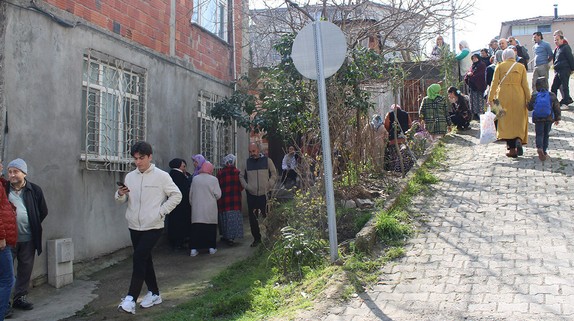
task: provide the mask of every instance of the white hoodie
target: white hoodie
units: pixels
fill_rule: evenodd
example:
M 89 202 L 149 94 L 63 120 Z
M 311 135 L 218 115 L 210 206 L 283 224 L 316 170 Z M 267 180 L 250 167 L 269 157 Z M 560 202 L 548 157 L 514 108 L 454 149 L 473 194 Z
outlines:
M 127 220 L 129 229 L 141 231 L 163 228 L 165 215 L 169 214 L 180 202 L 182 198 L 182 194 L 167 172 L 155 167 L 152 163 L 151 166 L 143 173 L 136 169 L 126 175 L 124 183 L 131 191 L 121 197 L 116 190 L 115 197 L 117 203 L 123 203 L 128 201 L 128 205 L 125 216 Z

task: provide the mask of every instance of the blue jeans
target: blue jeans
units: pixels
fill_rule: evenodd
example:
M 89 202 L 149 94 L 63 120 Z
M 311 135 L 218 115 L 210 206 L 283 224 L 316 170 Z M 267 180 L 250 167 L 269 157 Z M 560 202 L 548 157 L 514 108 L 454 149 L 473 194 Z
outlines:
M 542 149 L 545 154 L 546 154 L 549 142 L 549 133 L 551 129 L 552 125 L 552 122 L 546 121 L 542 122 L 536 122 L 535 124 L 536 146 L 537 149 Z
M 12 255 L 10 246 L 6 246 L 4 249 L 0 250 L 0 320 L 4 320 L 4 316 L 9 307 L 9 303 L 11 291 L 14 284 L 14 276 Z

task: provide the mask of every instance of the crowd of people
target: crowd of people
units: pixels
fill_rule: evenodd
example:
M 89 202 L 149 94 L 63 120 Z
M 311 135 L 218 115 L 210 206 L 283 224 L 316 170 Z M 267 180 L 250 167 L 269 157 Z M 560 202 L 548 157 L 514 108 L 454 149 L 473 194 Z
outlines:
M 459 44 L 459 52 L 456 56 L 459 66 L 460 75 L 468 87 L 469 95 L 465 95 L 457 87 L 449 87 L 448 97 L 451 107 L 446 106 L 440 94 L 441 90 L 440 84 L 433 84 L 427 88 L 427 95 L 422 101 L 419 111 L 419 117 L 425 128 L 434 137 L 445 134 L 451 125 L 456 125 L 458 130 L 468 130 L 471 120 L 478 120 L 480 114 L 484 113 L 488 105 L 497 111 L 496 127 L 498 140 L 505 140 L 507 147 L 506 157 L 516 158 L 524 154 L 524 145 L 528 144 L 528 111 L 532 111 L 532 121 L 535 125 L 536 139 L 536 149 L 541 162 L 549 158 L 547 151 L 549 135 L 552 124 L 558 124 L 560 120 L 560 105 L 572 104 L 569 88 L 569 80 L 574 68 L 574 55 L 562 31 L 558 30 L 553 33 L 555 50 L 545 41 L 542 32 L 534 32 L 532 36 L 532 59 L 526 47 L 513 36 L 492 40 L 487 47 L 472 53 L 467 42 L 462 40 Z M 440 58 L 448 48 L 439 35 L 429 58 L 434 61 Z M 527 70 L 532 67 L 532 87 L 528 86 Z M 554 77 L 549 87 L 549 71 L 554 68 Z M 561 99 L 557 99 L 559 90 Z
M 266 217 L 267 195 L 274 186 L 277 178 L 276 168 L 270 158 L 260 153 L 259 144 L 250 144 L 249 149 L 250 156 L 243 171 L 236 168 L 236 157 L 232 154 L 226 155 L 221 162 L 222 167 L 214 176 L 214 165 L 200 153 L 192 157 L 194 167 L 192 173 L 187 173 L 187 162 L 179 157 L 168 162 L 171 169 L 169 173 L 158 168 L 152 163 L 153 153 L 151 145 L 146 142 L 138 142 L 129 150 L 137 168 L 127 174 L 123 182 L 119 182 L 115 197 L 117 203 L 128 203 L 125 215 L 133 248 L 132 276 L 127 293 L 117 308 L 122 311 L 135 314 L 136 304 L 144 284 L 147 288 L 147 293 L 140 302 L 140 307 L 149 308 L 162 302 L 152 258 L 152 250 L 161 237 L 165 225 L 167 225 L 167 237 L 173 249 L 185 248 L 185 242 L 192 258 L 204 251 L 212 255 L 217 252 L 217 235 L 230 246 L 234 245 L 236 240 L 243 238 L 243 217 L 241 211 L 241 192 L 246 189 L 251 231 L 255 241 L 250 246 L 255 247 L 261 243 L 261 234 L 259 228 L 259 217 Z

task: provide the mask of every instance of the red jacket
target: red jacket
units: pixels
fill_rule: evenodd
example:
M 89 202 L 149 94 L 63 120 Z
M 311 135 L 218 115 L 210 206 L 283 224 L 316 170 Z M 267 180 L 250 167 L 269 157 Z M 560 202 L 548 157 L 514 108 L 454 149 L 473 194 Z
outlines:
M 241 211 L 241 192 L 243 189 L 239 179 L 240 171 L 236 167 L 232 166 L 227 166 L 218 171 L 217 176 L 222 193 L 221 197 L 218 201 L 218 210 L 220 213 L 224 212 L 238 210 L 236 211 Z
M 5 180 L 1 177 L 0 179 L 2 186 L 0 189 L 0 240 L 4 239 L 6 240 L 6 244 L 12 247 L 16 246 L 17 240 L 17 235 L 16 214 L 13 205 L 9 201 L 6 193 L 4 188 L 4 184 Z

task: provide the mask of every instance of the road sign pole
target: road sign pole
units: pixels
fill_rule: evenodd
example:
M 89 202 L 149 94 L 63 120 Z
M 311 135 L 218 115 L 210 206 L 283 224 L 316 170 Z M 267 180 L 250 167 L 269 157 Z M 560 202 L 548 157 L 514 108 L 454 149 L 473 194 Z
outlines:
M 319 100 L 320 120 L 322 141 L 323 161 L 327 211 L 331 261 L 333 262 L 338 259 L 337 233 L 336 226 L 336 220 L 334 198 L 333 177 L 332 164 L 328 116 L 327 108 L 326 91 L 323 62 L 323 51 L 322 42 L 320 21 L 314 21 L 314 28 L 315 52 L 317 71 L 318 92 Z

